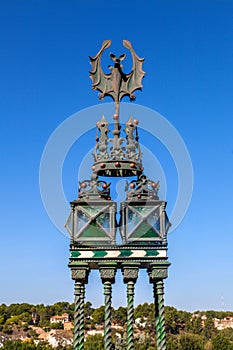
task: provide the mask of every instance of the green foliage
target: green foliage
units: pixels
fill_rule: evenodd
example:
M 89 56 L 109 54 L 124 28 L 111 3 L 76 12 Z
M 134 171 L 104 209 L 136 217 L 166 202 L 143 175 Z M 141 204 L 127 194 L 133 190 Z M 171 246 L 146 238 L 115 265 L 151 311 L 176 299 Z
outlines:
M 189 312 L 177 310 L 175 307 L 166 306 L 165 309 L 165 323 L 167 335 L 167 350 L 233 350 L 233 329 L 229 328 L 219 331 L 214 327 L 213 318 L 223 318 L 233 316 L 233 312 L 222 312 L 210 310 L 205 312 L 197 312 L 195 317 Z M 32 322 L 32 314 L 38 318 L 38 325 L 48 330 L 53 328 L 60 329 L 64 326 L 60 323 L 50 324 L 50 316 L 59 315 L 66 313 L 73 315 L 74 305 L 67 302 L 58 302 L 53 305 L 31 305 L 26 303 L 20 304 L 12 304 L 8 306 L 4 304 L 0 305 L 0 331 L 9 334 L 17 335 L 22 331 L 33 340 L 37 338 L 36 333 L 29 326 Z M 135 307 L 135 318 L 140 318 L 141 323 L 145 322 L 145 328 L 143 328 L 139 339 L 135 339 L 135 350 L 152 350 L 156 349 L 155 338 L 155 323 L 154 304 L 145 303 Z M 125 342 L 125 326 L 127 322 L 127 308 L 123 307 L 119 307 L 116 311 L 112 307 L 112 321 L 123 327 L 123 329 L 116 332 L 121 333 L 122 338 L 118 338 L 113 332 L 113 348 L 117 350 L 121 350 L 126 347 Z M 104 306 L 94 309 L 89 301 L 84 304 L 85 324 L 85 328 L 95 328 L 95 324 L 104 325 Z M 38 346 L 32 342 L 24 341 L 9 341 L 5 342 L 1 350 L 48 350 L 52 349 L 48 344 L 39 342 Z M 98 335 L 88 337 L 85 343 L 85 350 L 101 350 L 104 348 L 103 343 L 103 337 Z M 67 350 L 72 350 L 72 346 L 63 348 Z M 63 349 L 59 346 L 57 350 Z M 201 318 L 205 315 L 206 319 Z
M 179 350 L 179 341 L 178 336 L 174 335 L 170 336 L 167 340 L 167 350 Z
M 94 310 L 94 308 L 92 308 L 92 303 L 90 302 L 86 302 L 84 305 L 84 312 L 85 318 L 89 318 L 91 317 Z
M 203 325 L 202 320 L 200 316 L 193 316 L 195 317 L 191 318 L 189 322 L 187 323 L 186 328 L 190 333 L 199 334 L 201 334 L 203 330 Z
M 217 330 L 214 325 L 213 319 L 210 317 L 206 317 L 208 318 L 204 321 L 204 325 L 203 334 L 205 337 L 205 338 L 210 340 L 217 332 Z
M 177 309 L 173 307 L 167 306 L 165 309 L 165 320 L 166 332 L 172 334 L 178 334 L 178 326 L 177 326 L 179 321 L 180 321 Z
M 148 303 L 144 303 L 143 305 L 139 304 L 135 309 L 135 319 L 140 318 L 140 322 L 143 323 L 145 323 L 145 328 L 146 333 L 153 332 L 154 332 L 155 326 L 155 307 L 153 303 L 149 304 Z
M 167 350 L 204 350 L 205 348 L 205 340 L 202 336 L 194 334 L 188 333 L 183 333 L 179 335 L 173 335 L 168 338 L 167 343 Z
M 113 309 L 112 315 L 112 319 L 114 323 L 116 323 L 121 326 L 124 326 L 126 324 L 127 318 L 127 308 L 123 307 L 120 307 L 116 310 Z
M 232 344 L 231 344 L 229 339 L 226 338 L 223 334 L 219 333 L 217 335 L 213 337 L 212 342 L 212 350 L 232 350 L 233 348 Z
M 96 308 L 92 314 L 93 322 L 96 324 L 103 324 L 104 322 L 104 306 L 100 306 L 99 308 Z
M 63 329 L 63 323 L 61 322 L 55 322 L 57 323 L 53 323 L 49 324 L 49 326 L 45 328 L 46 331 L 50 331 L 52 329 Z
M 179 350 L 204 350 L 204 345 L 205 343 L 204 338 L 196 334 L 182 334 L 181 336 L 180 334 L 179 345 Z
M 145 339 L 139 340 L 135 340 L 134 345 L 134 350 L 156 350 L 157 348 L 153 338 L 148 336 L 147 336 L 143 338 Z
M 87 337 L 85 342 L 84 345 L 84 350 L 104 350 L 104 341 L 103 337 L 99 334 L 95 334 L 97 335 L 89 336 Z
M 1 350 L 53 350 L 53 348 L 49 345 L 43 342 L 36 344 L 32 341 L 25 341 L 23 342 L 19 340 L 14 341 L 8 340 L 6 341 L 5 341 Z
M 218 332 L 227 338 L 231 341 L 233 342 L 233 328 L 226 328 Z

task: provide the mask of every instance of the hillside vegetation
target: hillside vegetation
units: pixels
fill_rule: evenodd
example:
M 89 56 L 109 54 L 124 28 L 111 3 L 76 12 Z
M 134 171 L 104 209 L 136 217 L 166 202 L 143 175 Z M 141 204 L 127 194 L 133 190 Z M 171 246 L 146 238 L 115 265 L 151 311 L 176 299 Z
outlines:
M 52 305 L 33 305 L 25 303 L 19 304 L 12 304 L 8 306 L 4 304 L 0 305 L 0 345 L 2 350 L 52 350 L 55 346 L 59 350 L 61 349 L 72 350 L 72 333 L 67 331 L 63 331 L 63 323 L 50 323 L 50 318 L 56 315 L 69 314 L 72 321 L 73 317 L 74 304 L 66 302 L 59 302 Z M 208 311 L 191 313 L 186 311 L 181 311 L 168 305 L 165 309 L 165 316 L 167 336 L 167 350 L 233 350 L 233 328 L 225 328 L 219 331 L 214 324 L 214 319 L 222 320 L 233 317 L 233 312 Z M 156 350 L 156 341 L 154 311 L 154 304 L 143 303 L 135 307 L 135 350 Z M 85 328 L 86 332 L 85 341 L 85 350 L 100 350 L 104 349 L 103 342 L 104 306 L 94 309 L 88 301 L 85 305 Z M 117 309 L 112 308 L 112 334 L 113 344 L 112 348 L 117 350 L 125 349 L 125 341 L 127 317 L 127 311 L 125 307 L 120 307 Z M 52 333 L 54 337 L 61 339 L 53 343 L 43 340 L 43 337 L 38 335 L 42 334 L 48 334 Z M 63 342 L 65 336 L 69 341 Z

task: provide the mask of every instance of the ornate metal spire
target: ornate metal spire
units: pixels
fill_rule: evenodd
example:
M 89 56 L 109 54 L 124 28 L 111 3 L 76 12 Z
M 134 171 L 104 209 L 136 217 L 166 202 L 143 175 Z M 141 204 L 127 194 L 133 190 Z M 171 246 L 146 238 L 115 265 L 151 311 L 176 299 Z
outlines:
M 130 74 L 124 74 L 121 62 L 125 59 L 125 54 L 116 57 L 113 53 L 109 55 L 115 64 L 110 68 L 111 73 L 105 74 L 102 70 L 100 61 L 103 51 L 111 45 L 111 40 L 106 40 L 95 57 L 90 57 L 92 68 L 90 74 L 93 89 L 100 91 L 99 97 L 103 100 L 105 96 L 109 96 L 115 101 L 114 127 L 111 131 L 110 125 L 103 114 L 97 124 L 96 146 L 93 153 L 94 159 L 90 180 L 79 181 L 78 198 L 71 203 L 71 211 L 66 226 L 71 238 L 70 243 L 70 266 L 75 284 L 74 341 L 74 350 L 84 350 L 84 307 L 85 285 L 88 281 L 88 274 L 92 269 L 99 270 L 104 288 L 105 303 L 104 344 L 104 350 L 112 350 L 111 315 L 112 285 L 115 280 L 116 269 L 122 269 L 124 282 L 127 286 L 127 329 L 126 346 L 127 350 L 134 350 L 134 288 L 140 269 L 147 269 L 150 281 L 154 286 L 154 295 L 156 315 L 156 337 L 158 350 L 166 350 L 166 344 L 164 318 L 163 279 L 167 277 L 167 269 L 170 264 L 167 260 L 167 234 L 170 224 L 166 211 L 166 202 L 158 198 L 159 183 L 151 180 L 143 173 L 142 160 L 137 130 L 138 120 L 130 116 L 126 123 L 122 135 L 119 119 L 119 108 L 121 99 L 127 95 L 131 100 L 135 99 L 134 91 L 142 88 L 141 81 L 145 74 L 142 69 L 144 59 L 137 56 L 128 40 L 124 40 L 123 44 L 132 54 L 133 66 Z M 101 177 L 118 177 L 129 177 L 126 181 L 125 194 L 125 200 L 120 203 L 111 199 L 110 192 L 110 183 L 105 182 Z M 117 231 L 121 237 L 121 242 L 117 242 Z
M 105 96 L 110 96 L 114 100 L 115 104 L 115 113 L 114 118 L 118 120 L 119 114 L 119 106 L 121 99 L 125 96 L 129 96 L 130 100 L 135 100 L 136 96 L 132 93 L 137 90 L 141 90 L 142 86 L 142 79 L 146 73 L 142 69 L 142 65 L 144 61 L 144 58 L 140 58 L 135 52 L 132 47 L 131 43 L 127 40 L 123 40 L 123 46 L 130 50 L 132 57 L 133 64 L 131 72 L 127 74 L 122 71 L 123 66 L 121 63 L 125 58 L 127 54 L 123 54 L 118 57 L 111 53 L 110 54 L 110 58 L 113 60 L 114 64 L 113 66 L 108 66 L 112 73 L 106 74 L 104 73 L 101 67 L 101 56 L 104 50 L 111 46 L 111 40 L 105 40 L 102 44 L 102 46 L 100 50 L 95 57 L 90 57 L 90 62 L 92 66 L 92 70 L 90 72 L 90 77 L 92 80 L 92 89 L 100 91 L 99 97 L 102 101 Z
M 125 58 L 127 54 L 123 54 L 118 57 L 111 53 L 109 57 L 113 60 L 114 65 L 109 67 L 112 73 L 106 74 L 104 73 L 101 66 L 101 56 L 104 50 L 110 47 L 112 40 L 105 40 L 96 56 L 90 58 L 90 62 L 92 66 L 90 73 L 90 77 L 92 80 L 92 90 L 100 90 L 99 98 L 103 100 L 105 96 L 109 96 L 115 101 L 114 127 L 112 131 L 113 138 L 108 137 L 109 130 L 107 125 L 109 125 L 104 116 L 97 123 L 97 129 L 98 135 L 96 139 L 97 143 L 94 152 L 94 163 L 92 169 L 94 173 L 100 176 L 107 176 L 111 177 L 120 176 L 138 176 L 143 172 L 142 162 L 137 130 L 138 121 L 131 116 L 127 122 L 124 131 L 126 135 L 123 138 L 120 131 L 121 127 L 119 120 L 119 108 L 121 99 L 125 96 L 129 96 L 130 100 L 134 100 L 136 97 L 133 92 L 142 88 L 142 79 L 146 73 L 141 69 L 145 58 L 140 58 L 134 51 L 130 42 L 123 39 L 123 45 L 131 52 L 133 65 L 130 74 L 123 73 L 123 67 L 121 63 Z

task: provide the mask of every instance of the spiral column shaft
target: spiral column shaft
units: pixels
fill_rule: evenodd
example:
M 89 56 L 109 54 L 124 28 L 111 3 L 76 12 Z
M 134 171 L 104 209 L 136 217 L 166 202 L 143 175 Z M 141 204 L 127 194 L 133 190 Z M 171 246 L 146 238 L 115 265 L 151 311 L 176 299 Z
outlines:
M 133 336 L 134 330 L 133 331 L 134 321 L 134 283 L 133 281 L 129 281 L 127 284 L 127 350 L 133 350 L 134 348 L 134 340 Z
M 74 303 L 75 301 L 74 312 L 74 336 L 73 349 L 75 350 L 79 350 L 79 340 L 80 322 L 80 310 L 81 296 L 81 292 L 82 284 L 79 282 L 75 281 L 75 285 L 74 292 L 75 298 Z
M 104 283 L 104 287 L 105 305 L 105 316 L 104 335 L 104 346 L 105 350 L 111 350 L 112 346 L 111 331 L 111 300 L 112 286 L 110 281 L 105 281 Z
M 75 297 L 74 300 L 75 304 L 74 311 L 74 335 L 73 350 L 84 350 L 84 305 L 85 289 L 85 285 L 88 281 L 89 268 L 88 264 L 84 262 L 80 262 L 75 265 L 76 266 L 72 265 L 71 269 L 72 273 L 72 278 L 75 282 L 74 289 L 74 293 Z
M 154 285 L 155 305 L 156 326 L 156 331 L 157 349 L 160 350 L 166 350 L 166 334 L 165 329 L 164 308 L 164 299 L 163 294 L 164 296 L 163 280 L 157 280 Z
M 78 339 L 79 339 L 78 343 L 79 345 L 78 350 L 84 350 L 84 309 L 85 291 L 85 286 L 84 283 L 81 287 L 80 305 L 80 313 L 79 318 L 80 322 L 79 329 L 79 335 Z
M 111 313 L 112 305 L 111 307 L 112 293 L 112 286 L 115 282 L 116 267 L 116 263 L 112 262 L 114 263 L 100 264 L 99 265 L 100 274 L 104 288 L 105 306 L 105 312 L 104 333 L 104 349 L 107 350 L 111 350 L 112 346 L 111 327 Z

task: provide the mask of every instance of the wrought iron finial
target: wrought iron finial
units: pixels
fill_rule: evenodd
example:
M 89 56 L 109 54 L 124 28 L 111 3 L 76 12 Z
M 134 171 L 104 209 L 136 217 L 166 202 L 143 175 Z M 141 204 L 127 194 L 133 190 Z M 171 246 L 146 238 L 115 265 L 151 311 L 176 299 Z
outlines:
M 85 180 L 81 182 L 79 180 L 78 200 L 82 200 L 83 198 L 90 199 L 104 199 L 111 200 L 110 193 L 110 184 L 112 183 L 106 183 L 105 181 L 99 180 L 98 181 L 98 177 L 96 174 L 92 174 L 90 180 Z
M 141 174 L 137 180 L 133 180 L 129 183 L 127 180 L 126 184 L 126 188 L 125 188 L 127 196 L 127 199 L 130 199 L 137 198 L 137 200 L 143 199 L 142 200 L 149 198 L 147 199 L 153 199 L 157 200 L 159 199 L 158 194 L 159 186 L 159 180 L 157 183 L 149 179 L 146 175 L 142 174 Z
M 129 96 L 130 100 L 135 100 L 136 96 L 132 93 L 137 90 L 141 90 L 142 86 L 142 79 L 146 73 L 142 69 L 142 65 L 144 61 L 144 58 L 140 58 L 135 52 L 132 47 L 131 43 L 127 40 L 123 40 L 123 45 L 131 52 L 132 58 L 133 63 L 131 72 L 129 74 L 125 74 L 122 70 L 123 67 L 121 63 L 125 58 L 127 54 L 123 54 L 118 57 L 111 53 L 110 56 L 114 63 L 114 65 L 109 67 L 112 73 L 106 74 L 104 73 L 101 67 L 101 56 L 104 50 L 111 46 L 111 40 L 105 40 L 103 43 L 101 48 L 95 57 L 90 57 L 90 61 L 92 68 L 90 72 L 90 77 L 92 80 L 92 90 L 100 90 L 99 98 L 103 100 L 105 96 L 110 96 L 114 100 L 115 104 L 115 112 L 114 119 L 117 120 L 119 116 L 119 106 L 121 99 L 125 96 Z

